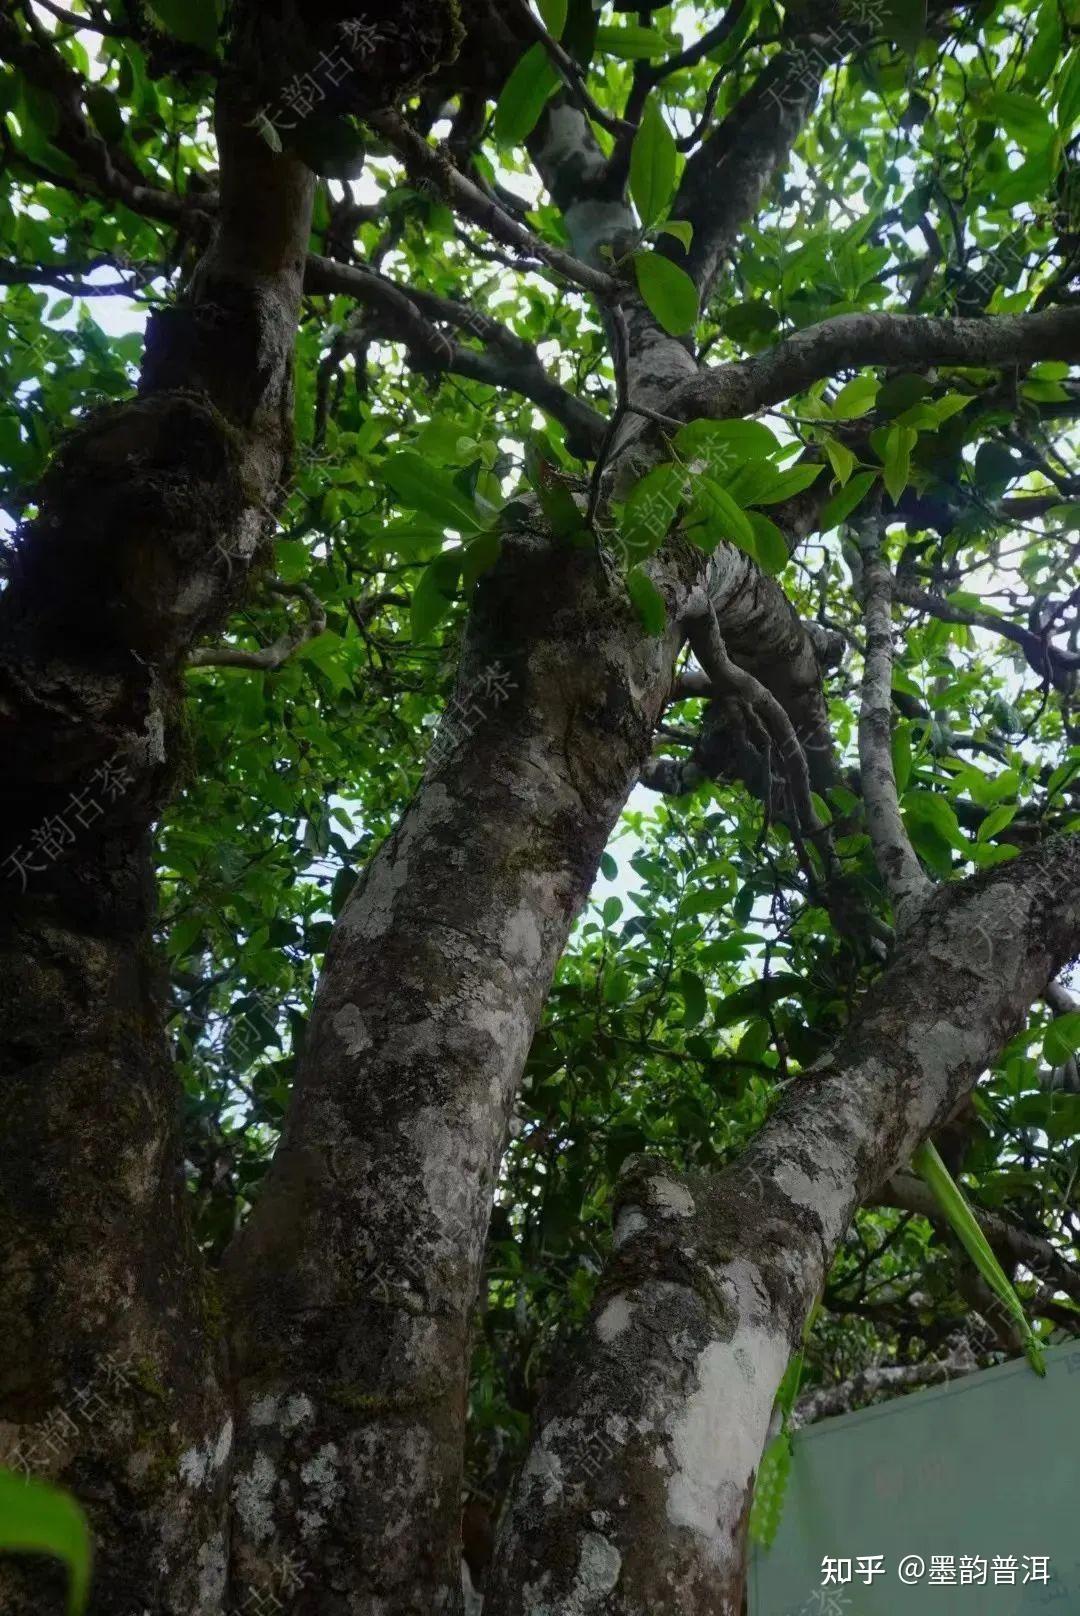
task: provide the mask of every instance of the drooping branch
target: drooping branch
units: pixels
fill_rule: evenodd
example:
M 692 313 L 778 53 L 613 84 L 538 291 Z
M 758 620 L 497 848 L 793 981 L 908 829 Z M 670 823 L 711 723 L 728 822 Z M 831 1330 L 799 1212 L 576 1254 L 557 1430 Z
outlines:
M 561 386 L 544 369 L 535 348 L 492 317 L 447 298 L 443 298 L 419 288 L 402 289 L 384 275 L 313 254 L 307 254 L 304 285 L 307 292 L 350 296 L 377 315 L 385 336 L 405 342 L 418 369 L 450 371 L 530 399 L 566 427 L 576 451 L 584 457 L 595 454 L 605 431 L 605 419 L 584 401 Z M 453 340 L 438 328 L 441 324 L 472 336 L 484 345 L 478 349 Z
M 698 661 L 708 677 L 714 692 L 732 694 L 759 719 L 787 780 L 798 828 L 817 847 L 829 876 L 839 873 L 827 827 L 821 821 L 813 804 L 806 756 L 785 709 L 772 693 L 752 675 L 733 662 L 721 635 L 714 608 L 701 591 L 702 599 L 695 601 L 686 616 L 688 637 Z
M 1080 663 L 1080 653 L 1054 646 L 1048 639 L 1009 619 L 991 612 L 979 611 L 959 606 L 930 591 L 901 579 L 895 582 L 893 592 L 894 598 L 927 613 L 940 621 L 979 628 L 1004 638 L 1021 648 L 1030 667 L 1042 678 L 1049 679 L 1058 689 L 1072 689 Z
M 447 153 L 431 145 L 396 112 L 374 114 L 369 121 L 400 154 L 410 174 L 420 181 L 429 183 L 461 214 L 483 228 L 496 239 L 560 277 L 602 299 L 611 297 L 618 286 L 612 277 L 543 240 L 516 220 L 455 166 Z

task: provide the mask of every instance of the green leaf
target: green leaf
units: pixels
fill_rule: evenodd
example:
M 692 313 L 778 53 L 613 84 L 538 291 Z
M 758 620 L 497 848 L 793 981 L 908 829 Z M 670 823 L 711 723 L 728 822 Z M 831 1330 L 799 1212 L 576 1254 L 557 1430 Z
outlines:
M 1061 1066 L 1080 1049 L 1080 1011 L 1073 1011 L 1054 1019 L 1044 1032 L 1042 1048 L 1043 1057 L 1051 1067 Z
M 911 726 L 907 723 L 899 723 L 893 732 L 891 739 L 891 754 L 894 777 L 898 794 L 902 795 L 906 790 L 911 776 L 913 760 L 910 740 Z
M 918 438 L 918 432 L 913 428 L 895 424 L 886 433 L 883 459 L 884 469 L 883 478 L 887 491 L 895 504 L 909 481 L 911 452 Z
M 761 569 L 770 576 L 778 575 L 787 565 L 790 559 L 788 543 L 780 528 L 760 512 L 748 511 L 747 516 L 753 530 L 754 550 Z
M 496 140 L 503 145 L 516 145 L 522 143 L 534 128 L 548 100 L 560 85 L 562 81 L 543 44 L 538 40 L 519 59 L 504 86 L 495 109 L 493 129 Z
M 682 1026 L 688 1028 L 698 1025 L 704 1017 L 707 1009 L 707 997 L 705 984 L 701 977 L 692 971 L 683 970 L 679 978 L 679 989 L 683 997 L 685 1007 Z
M 611 926 L 619 919 L 623 911 L 623 904 L 621 899 L 616 896 L 610 896 L 604 902 L 602 908 L 602 917 L 605 926 Z
M 1027 52 L 1024 60 L 1023 81 L 1034 93 L 1040 91 L 1049 78 L 1061 56 L 1062 34 L 1058 0 L 1042 0 L 1037 15 L 1036 37 Z
M 966 852 L 967 844 L 952 806 L 945 797 L 929 790 L 918 789 L 906 794 L 903 804 L 905 821 L 929 824 L 951 846 L 962 852 Z
M 837 480 L 842 487 L 846 485 L 858 461 L 854 453 L 835 437 L 825 436 L 822 441 Z
M 460 553 L 462 558 L 461 577 L 463 588 L 467 590 L 472 588 L 479 577 L 494 566 L 501 550 L 502 536 L 498 530 L 493 529 L 482 533 L 466 545 Z
M 633 565 L 655 551 L 663 541 L 674 520 L 682 495 L 684 473 L 679 466 L 669 462 L 653 468 L 632 488 L 624 506 L 619 526 L 619 533 L 629 564 Z
M 651 635 L 658 637 L 663 634 L 667 626 L 667 607 L 663 597 L 646 573 L 636 566 L 627 575 L 627 588 L 640 620 Z
M 711 549 L 722 540 L 730 540 L 756 558 L 757 554 L 753 526 L 747 513 L 742 510 L 729 493 L 709 475 L 702 475 L 695 479 L 693 487 L 695 515 L 704 522 L 706 529 L 704 548 Z M 702 544 L 702 540 L 691 529 L 691 535 L 696 543 Z
M 474 505 L 446 475 L 434 469 L 428 460 L 411 450 L 402 450 L 388 456 L 382 463 L 383 477 L 404 504 L 438 519 L 446 526 L 462 532 L 475 532 L 483 526 L 482 517 Z
M 689 331 L 697 319 L 698 309 L 698 292 L 691 278 L 670 260 L 655 252 L 639 252 L 634 255 L 634 267 L 639 290 L 643 299 L 659 323 L 672 335 L 681 335 Z
M 727 474 L 722 478 L 729 492 L 739 505 L 744 508 L 754 503 L 765 503 L 780 484 L 785 472 L 772 461 L 764 459 L 752 459 L 738 466 L 733 475 Z M 710 466 L 710 475 L 718 475 Z
M 1009 825 L 1019 810 L 1017 805 L 1001 805 L 990 812 L 978 827 L 976 838 L 978 842 L 987 842 L 994 836 Z
M 568 0 L 537 0 L 539 10 L 549 34 L 556 40 L 561 38 L 566 23 L 568 7 Z
M 773 504 L 780 503 L 795 496 L 813 484 L 824 469 L 823 465 L 801 464 L 789 468 L 779 473 L 773 486 L 765 495 L 758 495 L 755 502 L 761 504 Z
M 693 237 L 693 225 L 687 220 L 668 220 L 658 226 L 658 233 L 670 235 L 679 240 L 685 250 L 689 251 Z
M 869 375 L 859 375 L 843 386 L 831 406 L 831 413 L 834 419 L 841 420 L 855 419 L 867 413 L 873 405 L 879 390 L 879 383 L 876 377 Z
M 413 641 L 420 643 L 429 638 L 434 629 L 450 609 L 461 572 L 464 554 L 460 549 L 437 556 L 422 573 L 413 593 L 411 607 L 411 627 Z
M 1002 1269 L 970 1207 L 932 1142 L 927 1139 L 913 1155 L 912 1165 L 933 1192 L 950 1226 L 981 1275 L 1009 1312 L 1025 1342 L 1025 1349 L 1034 1370 L 1042 1376 L 1046 1373 L 1040 1344 L 1032 1329 L 1018 1295 Z
M 845 487 L 837 491 L 823 506 L 819 518 L 819 526 L 822 533 L 827 533 L 847 519 L 859 505 L 876 479 L 877 473 L 870 471 L 856 474 L 850 480 Z
M 216 51 L 218 27 L 217 10 L 215 0 L 148 0 L 148 6 L 167 30 L 180 40 L 193 44 L 212 54 Z
M 980 111 L 994 120 L 1021 146 L 1028 152 L 1041 152 L 1053 142 L 1055 131 L 1045 110 L 1033 96 L 1011 89 L 989 93 L 980 105 Z
M 939 424 L 942 424 L 954 415 L 974 402 L 974 395 L 965 393 L 951 392 L 931 401 L 929 407 Z
M 882 29 L 886 36 L 894 40 L 909 54 L 914 54 L 926 31 L 927 13 L 927 0 L 886 0 L 881 17 Z
M 567 19 L 562 36 L 562 43 L 574 60 L 582 67 L 588 67 L 594 53 L 599 17 L 590 0 L 568 0 Z
M 630 171 L 630 191 L 644 229 L 649 229 L 664 213 L 674 191 L 677 156 L 675 142 L 653 97 L 647 103 L 631 148 Z
M 675 450 L 693 471 L 704 470 L 713 477 L 727 481 L 732 478 L 744 462 L 766 460 L 780 449 L 778 441 L 769 429 L 758 421 L 739 419 L 709 421 L 701 419 L 689 422 L 680 428 L 674 439 Z
M 670 47 L 664 35 L 652 28 L 636 25 L 621 26 L 599 26 L 596 31 L 595 50 L 625 60 L 645 60 L 665 55 Z
M 1074 49 L 1066 58 L 1057 77 L 1056 85 L 1057 121 L 1060 134 L 1064 138 L 1068 137 L 1080 116 L 1080 49 Z
M 126 127 L 121 113 L 118 99 L 114 91 L 107 89 L 102 85 L 95 85 L 88 89 L 85 95 L 86 105 L 94 124 L 108 142 L 115 144 L 123 139 Z
M 0 1549 L 7 1551 L 43 1553 L 63 1561 L 68 1571 L 68 1591 L 67 1610 L 70 1616 L 79 1616 L 86 1606 L 90 1582 L 91 1540 L 85 1517 L 77 1502 L 71 1495 L 44 1482 L 26 1479 L 5 1470 L 0 1470 Z
M 584 513 L 579 510 L 570 489 L 550 464 L 542 462 L 535 477 L 530 478 L 540 500 L 541 506 L 554 534 L 563 538 L 571 537 L 584 527 Z

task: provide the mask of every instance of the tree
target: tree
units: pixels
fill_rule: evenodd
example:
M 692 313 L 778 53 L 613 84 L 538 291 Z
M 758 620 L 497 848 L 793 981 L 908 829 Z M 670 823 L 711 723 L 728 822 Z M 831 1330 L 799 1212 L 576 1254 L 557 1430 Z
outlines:
M 9 1466 L 50 1475 L 85 1503 L 97 1543 L 93 1612 L 459 1612 L 462 1502 L 474 1570 L 500 1515 L 485 1612 L 738 1613 L 748 1509 L 788 1361 L 800 1352 L 809 1410 L 924 1381 L 1021 1344 L 907 1163 L 934 1136 L 1041 1333 L 1075 1331 L 1079 1013 L 1056 977 L 1080 943 L 1074 696 L 1080 630 L 1075 451 L 1080 71 L 1075 4 L 734 3 L 724 10 L 459 1 L 393 7 L 113 0 L 6 0 L 0 11 L 5 169 L 4 573 L 0 649 L 4 1133 L 2 1410 Z M 0 1563 L 5 1610 L 41 1612 L 62 1587 L 38 1561 Z M 146 311 L 145 341 L 96 322 L 95 299 L 120 295 Z

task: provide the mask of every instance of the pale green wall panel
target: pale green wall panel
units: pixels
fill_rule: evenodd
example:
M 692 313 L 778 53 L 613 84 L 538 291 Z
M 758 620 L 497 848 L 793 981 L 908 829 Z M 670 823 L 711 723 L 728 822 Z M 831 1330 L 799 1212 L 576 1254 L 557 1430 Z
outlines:
M 791 1479 L 776 1540 L 769 1551 L 754 1551 L 750 1576 L 750 1616 L 909 1616 L 912 1612 L 988 1616 L 1080 1616 L 1080 1347 L 1067 1343 L 1047 1352 L 1047 1378 L 1040 1381 L 1024 1359 L 811 1427 L 797 1435 Z M 884 1555 L 885 1573 L 867 1586 L 861 1578 L 841 1587 L 821 1587 L 822 1558 Z M 986 1585 L 929 1584 L 928 1573 L 933 1555 L 953 1555 L 959 1579 L 960 1555 L 984 1558 L 988 1569 Z M 897 1574 L 899 1560 L 920 1555 L 928 1568 L 918 1586 L 903 1586 Z M 1049 1583 L 1023 1582 L 1023 1556 L 1049 1556 Z M 1016 1585 L 993 1584 L 992 1556 L 1016 1556 Z

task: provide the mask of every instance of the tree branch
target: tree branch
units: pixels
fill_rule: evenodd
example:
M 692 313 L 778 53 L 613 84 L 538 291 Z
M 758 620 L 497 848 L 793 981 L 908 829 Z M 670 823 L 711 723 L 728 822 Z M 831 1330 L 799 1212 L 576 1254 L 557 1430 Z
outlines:
M 417 288 L 406 291 L 371 270 L 308 253 L 303 286 L 309 294 L 347 295 L 382 317 L 386 334 L 401 339 L 424 367 L 452 371 L 497 388 L 512 390 L 531 400 L 566 427 L 576 451 L 586 458 L 596 452 L 608 426 L 602 416 L 547 375 L 534 348 L 499 322 L 464 305 Z M 452 341 L 432 323 L 433 319 L 469 333 L 485 344 L 487 351 L 482 352 Z
M 931 592 L 899 579 L 894 586 L 894 598 L 929 614 L 940 621 L 979 628 L 1003 637 L 1021 648 L 1029 665 L 1040 677 L 1050 679 L 1058 689 L 1071 689 L 1075 681 L 1075 674 L 1080 665 L 1080 654 L 1055 647 L 1048 640 L 1026 628 L 998 615 L 962 608 Z
M 892 683 L 893 654 L 891 612 L 891 572 L 882 554 L 875 522 L 862 536 L 864 611 L 866 626 L 866 648 L 858 735 L 861 785 L 875 861 L 894 908 L 898 930 L 907 927 L 932 887 L 915 854 L 901 817 L 891 751 Z
M 775 696 L 751 674 L 732 662 L 720 632 L 715 610 L 702 590 L 694 597 L 685 617 L 688 636 L 693 651 L 716 693 L 729 692 L 758 717 L 775 749 L 787 779 L 798 826 L 818 849 L 829 877 L 840 874 L 828 829 L 819 818 L 813 804 L 806 756 L 787 714 Z
M 411 175 L 429 183 L 459 212 L 479 225 L 497 240 L 541 264 L 562 278 L 604 300 L 610 299 L 619 284 L 609 275 L 550 245 L 515 220 L 456 168 L 445 151 L 431 145 L 397 113 L 386 112 L 370 116 L 368 121 L 398 151 Z
M 814 1389 L 798 1399 L 793 1412 L 792 1428 L 797 1429 L 823 1418 L 850 1412 L 884 1392 L 895 1392 L 950 1381 L 976 1371 L 980 1365 L 970 1349 L 962 1345 L 949 1356 L 914 1364 L 870 1367 L 837 1384 Z
M 669 403 L 670 412 L 683 418 L 722 418 L 753 413 L 782 402 L 818 381 L 845 370 L 874 365 L 903 366 L 924 370 L 933 365 L 984 366 L 1025 364 L 1047 359 L 1080 362 L 1080 308 L 1060 307 L 1038 313 L 970 318 L 940 318 L 888 313 L 842 315 L 793 333 L 759 356 L 713 369 L 686 383 Z
M 972 1210 L 990 1245 L 1011 1263 L 1020 1263 L 1080 1304 L 1080 1269 L 1069 1263 L 1050 1241 L 1039 1238 L 1001 1215 L 973 1206 Z M 923 1181 L 908 1173 L 896 1173 L 870 1197 L 875 1204 L 913 1213 L 941 1227 L 949 1227 L 947 1219 L 932 1192 Z
M 602 1519 L 605 1559 L 618 1567 L 620 1608 L 636 1616 L 668 1605 L 689 1616 L 740 1609 L 746 1511 L 779 1384 L 853 1212 L 952 1110 L 1023 1020 L 1032 1001 L 1080 942 L 1080 838 L 1068 837 L 969 879 L 934 889 L 918 934 L 904 938 L 831 1053 L 786 1088 L 783 1099 L 741 1157 L 715 1177 L 700 1172 L 678 1177 L 666 1162 L 632 1157 L 624 1166 L 616 1198 L 614 1252 L 587 1326 L 577 1337 L 575 1369 L 552 1376 L 535 1421 L 532 1447 L 505 1518 L 488 1591 L 499 1616 L 538 1616 L 537 1587 L 549 1609 L 567 1600 Z M 596 1431 L 606 1432 L 604 1463 L 595 1464 Z
M 277 670 L 303 645 L 314 639 L 326 629 L 327 618 L 324 604 L 312 588 L 301 582 L 288 583 L 276 578 L 266 584 L 270 591 L 282 597 L 302 599 L 307 608 L 307 620 L 290 628 L 269 645 L 258 651 L 248 651 L 226 645 L 193 649 L 188 660 L 188 667 L 229 666 L 264 671 Z

